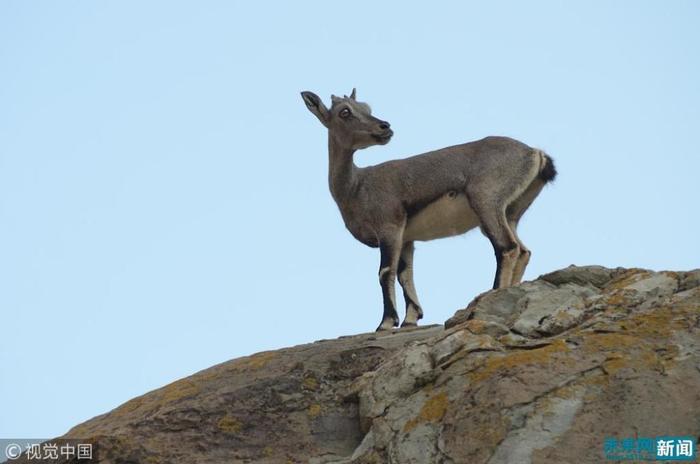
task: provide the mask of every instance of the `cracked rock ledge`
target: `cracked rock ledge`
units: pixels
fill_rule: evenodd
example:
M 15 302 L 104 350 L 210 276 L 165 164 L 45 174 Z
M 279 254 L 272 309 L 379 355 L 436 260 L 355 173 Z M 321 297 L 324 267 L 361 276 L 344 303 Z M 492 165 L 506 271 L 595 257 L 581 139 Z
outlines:
M 414 464 L 603 463 L 603 442 L 606 437 L 700 436 L 700 271 L 669 272 L 590 266 L 571 266 L 515 287 L 485 292 L 441 326 L 351 336 L 262 353 L 229 361 L 133 399 L 110 412 L 76 426 L 65 435 L 95 443 L 102 463 L 285 463 L 340 464 L 387 463 Z

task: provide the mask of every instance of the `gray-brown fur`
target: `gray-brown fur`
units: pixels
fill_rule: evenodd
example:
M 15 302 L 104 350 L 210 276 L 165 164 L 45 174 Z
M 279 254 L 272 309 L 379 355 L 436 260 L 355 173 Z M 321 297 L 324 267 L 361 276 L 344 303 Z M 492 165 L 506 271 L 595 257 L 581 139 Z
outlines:
M 516 229 L 519 220 L 546 183 L 554 179 L 556 172 L 552 159 L 541 151 L 506 137 L 492 137 L 359 169 L 353 162 L 353 153 L 359 149 L 388 143 L 393 134 L 388 123 L 372 116 L 369 105 L 356 101 L 354 88 L 350 97 L 332 97 L 332 105 L 329 110 L 317 95 L 310 92 L 301 92 L 307 107 L 329 130 L 329 186 L 346 226 L 355 238 L 368 246 L 381 248 L 380 278 L 385 309 L 378 330 L 385 330 L 398 325 L 399 319 L 396 310 L 394 284 L 397 277 L 404 291 L 406 315 L 402 326 L 415 325 L 423 314 L 415 292 L 412 268 L 413 240 L 427 240 L 461 234 L 477 226 L 491 240 L 498 264 L 493 288 L 499 288 L 519 283 L 529 260 L 530 252 L 517 236 Z

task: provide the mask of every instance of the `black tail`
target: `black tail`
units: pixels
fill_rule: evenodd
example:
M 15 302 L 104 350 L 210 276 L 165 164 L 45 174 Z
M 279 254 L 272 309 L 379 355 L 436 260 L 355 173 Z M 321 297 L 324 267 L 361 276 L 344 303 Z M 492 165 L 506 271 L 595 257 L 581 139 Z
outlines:
M 546 183 L 554 180 L 557 174 L 553 159 L 549 156 L 545 154 L 544 156 L 545 162 L 539 174 L 539 178 Z

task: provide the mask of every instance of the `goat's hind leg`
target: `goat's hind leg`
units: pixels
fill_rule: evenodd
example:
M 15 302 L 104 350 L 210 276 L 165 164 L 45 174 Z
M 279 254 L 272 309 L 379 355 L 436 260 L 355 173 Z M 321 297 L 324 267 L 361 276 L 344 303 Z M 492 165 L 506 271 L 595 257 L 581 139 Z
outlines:
M 516 225 L 519 218 L 539 192 L 541 185 L 537 183 L 537 178 L 545 159 L 543 153 L 537 150 L 530 150 L 527 156 L 521 158 L 520 162 L 502 170 L 499 177 L 484 177 L 468 185 L 467 194 L 470 204 L 480 220 L 482 232 L 488 237 L 492 244 L 496 255 L 497 268 L 493 289 L 507 287 L 520 280 L 531 253 L 521 244 L 511 224 Z M 517 214 L 513 215 L 513 208 L 517 209 Z
M 510 227 L 520 247 L 520 254 L 517 259 L 514 270 L 511 285 L 516 285 L 521 282 L 526 268 L 531 258 L 531 253 L 529 249 L 524 246 L 517 233 L 517 226 L 522 216 L 532 203 L 541 191 L 545 184 L 540 178 L 535 178 L 525 191 L 507 208 L 506 213 Z
M 495 289 L 507 287 L 511 285 L 520 251 L 519 243 L 511 229 L 505 214 L 505 207 L 476 207 L 475 210 L 481 222 L 481 230 L 491 242 L 496 256 L 497 266 L 493 287 Z
M 510 285 L 516 285 L 521 282 L 526 268 L 530 260 L 531 252 L 522 242 L 517 235 L 517 222 L 508 221 L 519 247 L 519 254 L 515 263 Z
M 413 266 L 414 242 L 406 242 L 402 248 L 398 266 L 398 278 L 399 282 L 402 287 L 406 306 L 406 315 L 400 327 L 410 327 L 417 326 L 417 321 L 423 318 L 423 312 L 418 300 L 413 279 Z

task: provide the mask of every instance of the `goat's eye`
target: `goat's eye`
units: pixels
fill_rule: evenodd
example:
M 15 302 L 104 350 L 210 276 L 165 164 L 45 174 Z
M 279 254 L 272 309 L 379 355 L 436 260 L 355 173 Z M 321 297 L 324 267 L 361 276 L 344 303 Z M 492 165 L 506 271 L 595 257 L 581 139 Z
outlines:
M 344 108 L 339 112 L 340 117 L 345 118 L 349 117 L 351 113 L 349 109 L 348 108 Z

